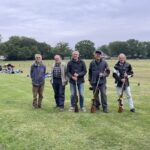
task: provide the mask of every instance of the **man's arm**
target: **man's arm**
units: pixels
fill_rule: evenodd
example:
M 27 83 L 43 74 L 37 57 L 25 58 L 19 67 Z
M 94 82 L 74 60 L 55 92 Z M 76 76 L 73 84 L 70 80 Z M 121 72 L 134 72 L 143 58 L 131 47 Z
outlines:
M 72 75 L 70 71 L 71 69 L 70 62 L 68 62 L 67 67 L 67 75 L 70 80 L 72 77 Z
M 46 66 L 44 64 L 44 74 L 46 74 Z
M 87 72 L 86 66 L 84 61 L 83 60 L 82 70 L 79 74 L 78 72 L 78 76 L 81 77 L 85 76 L 85 75 Z
M 117 81 L 121 81 L 120 73 L 116 66 L 115 66 L 113 70 L 113 75 L 112 75 L 115 79 Z
M 30 76 L 32 79 L 33 75 L 33 64 L 30 69 Z
M 132 67 L 129 63 L 129 68 L 127 73 L 128 77 L 129 79 L 129 77 L 133 77 L 134 73 L 132 69 Z
M 110 74 L 110 71 L 107 61 L 106 63 L 105 72 L 104 74 L 107 78 Z
M 91 82 L 92 76 L 92 61 L 89 66 L 88 77 L 89 82 Z

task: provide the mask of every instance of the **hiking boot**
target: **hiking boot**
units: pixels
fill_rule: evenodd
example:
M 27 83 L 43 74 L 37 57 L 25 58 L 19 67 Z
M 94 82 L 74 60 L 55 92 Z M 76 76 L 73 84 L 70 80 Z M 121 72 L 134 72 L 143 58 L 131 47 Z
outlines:
M 108 110 L 103 110 L 104 113 L 108 113 Z
M 74 111 L 74 107 L 70 107 L 69 110 L 69 112 L 73 112 Z
M 36 105 L 32 105 L 34 109 L 37 109 L 39 107 Z
M 86 111 L 85 107 L 82 107 L 81 110 L 82 112 L 86 112 Z
M 96 107 L 97 112 L 99 109 L 100 111 L 100 107 Z
M 135 108 L 133 108 L 129 110 L 131 111 L 129 112 L 135 112 Z
M 38 105 L 38 108 L 41 108 L 41 105 Z
M 37 104 L 37 100 L 33 100 L 32 106 L 34 107 L 32 108 L 38 108 Z
M 60 113 L 61 112 L 64 112 L 64 108 L 59 108 Z

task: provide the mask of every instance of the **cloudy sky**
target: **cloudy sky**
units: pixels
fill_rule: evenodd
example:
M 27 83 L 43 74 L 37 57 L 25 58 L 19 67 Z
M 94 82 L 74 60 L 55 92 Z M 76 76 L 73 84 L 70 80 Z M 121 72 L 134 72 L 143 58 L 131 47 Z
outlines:
M 131 38 L 134 38 L 142 41 L 146 40 L 146 41 L 150 40 L 150 0 L 25 0 L 0 0 L 0 32 L 5 42 L 10 36 L 15 35 L 31 37 L 41 42 L 46 42 L 53 46 L 58 42 L 62 41 L 64 42 L 68 42 L 72 48 L 78 41 L 87 39 L 91 40 L 95 43 L 96 47 L 103 44 L 107 44 L 112 41 L 121 40 L 127 40 Z

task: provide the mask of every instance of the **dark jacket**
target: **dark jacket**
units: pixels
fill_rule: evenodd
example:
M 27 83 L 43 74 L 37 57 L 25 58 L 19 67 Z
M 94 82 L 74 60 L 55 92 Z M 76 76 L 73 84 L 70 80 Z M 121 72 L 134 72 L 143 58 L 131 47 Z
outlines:
M 106 77 L 109 76 L 110 72 L 110 70 L 106 61 L 102 59 L 98 62 L 95 60 L 94 60 L 90 63 L 89 70 L 88 79 L 91 84 L 92 86 L 92 84 L 96 84 L 98 80 L 99 76 L 100 73 L 104 73 L 105 71 L 106 75 L 103 77 L 101 77 L 100 82 L 100 84 L 106 84 Z
M 132 77 L 133 76 L 133 72 L 132 67 L 129 63 L 125 62 L 126 63 L 122 64 L 118 61 L 114 67 L 113 74 L 114 79 L 115 77 L 115 82 L 117 85 L 117 87 L 121 87 L 122 85 L 121 79 L 125 78 L 124 77 L 125 72 L 127 75 Z M 129 79 L 127 78 L 126 77 L 125 86 L 129 86 Z
M 69 82 L 74 84 L 75 83 L 73 79 L 72 80 L 72 75 L 73 77 L 74 73 L 78 73 L 79 74 L 78 78 L 77 83 L 81 83 L 85 82 L 84 79 L 85 74 L 87 73 L 86 66 L 84 62 L 85 61 L 80 60 L 80 59 L 77 61 L 76 61 L 73 59 L 69 61 L 67 65 L 67 74 L 69 78 Z
M 45 65 L 41 63 L 42 64 L 38 64 L 34 63 L 35 64 L 32 64 L 30 72 L 30 75 L 32 80 L 32 84 L 35 86 L 39 86 L 44 85 L 45 81 L 46 66 Z

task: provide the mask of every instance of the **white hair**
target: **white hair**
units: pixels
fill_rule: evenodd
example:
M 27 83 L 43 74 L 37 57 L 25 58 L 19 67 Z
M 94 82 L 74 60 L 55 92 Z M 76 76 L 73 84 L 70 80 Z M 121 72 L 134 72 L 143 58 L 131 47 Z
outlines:
M 40 54 L 35 54 L 35 59 L 37 57 L 41 57 L 42 59 L 42 55 Z

